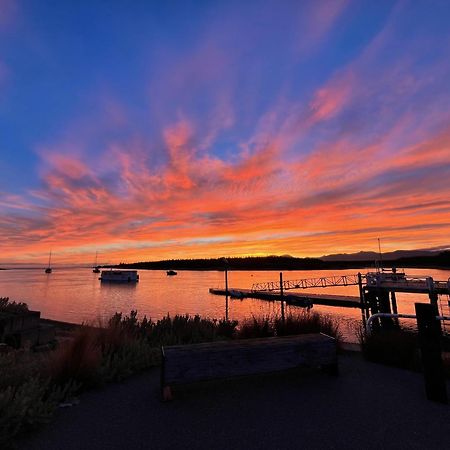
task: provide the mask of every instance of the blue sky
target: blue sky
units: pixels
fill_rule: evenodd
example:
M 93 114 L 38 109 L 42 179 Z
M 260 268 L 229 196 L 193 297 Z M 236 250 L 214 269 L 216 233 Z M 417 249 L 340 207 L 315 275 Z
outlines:
M 450 153 L 448 149 L 450 91 L 449 76 L 450 3 L 443 1 L 376 2 L 364 1 L 182 1 L 155 2 L 95 1 L 26 1 L 0 0 L 0 195 L 0 226 L 6 258 L 40 259 L 50 246 L 70 261 L 98 249 L 120 259 L 237 254 L 291 253 L 300 256 L 370 248 L 377 234 L 385 235 L 392 248 L 411 248 L 446 245 L 450 220 L 449 209 L 423 206 L 414 210 L 413 205 L 434 205 L 448 198 Z M 393 214 L 388 198 L 411 208 Z M 416 226 L 416 232 L 401 233 L 406 226 Z M 347 235 L 353 228 L 358 238 L 351 242 Z

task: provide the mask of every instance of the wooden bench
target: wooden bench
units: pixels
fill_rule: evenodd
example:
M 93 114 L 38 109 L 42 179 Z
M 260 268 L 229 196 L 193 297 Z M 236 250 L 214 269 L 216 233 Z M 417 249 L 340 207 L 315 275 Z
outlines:
M 337 347 L 335 338 L 320 333 L 291 336 L 263 338 L 216 342 L 162 347 L 161 386 L 162 400 L 172 400 L 171 386 L 200 381 L 275 372 L 304 366 L 315 367 L 320 367 L 330 373 L 337 374 Z

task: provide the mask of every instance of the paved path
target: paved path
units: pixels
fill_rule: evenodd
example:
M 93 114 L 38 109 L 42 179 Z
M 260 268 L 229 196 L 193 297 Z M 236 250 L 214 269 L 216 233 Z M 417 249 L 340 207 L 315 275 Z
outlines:
M 175 390 L 176 400 L 170 403 L 160 403 L 159 398 L 159 371 L 155 370 L 133 378 L 122 384 L 110 385 L 101 390 L 84 394 L 78 406 L 61 411 L 54 422 L 29 438 L 19 443 L 19 449 L 27 450 L 132 449 L 384 449 L 448 449 L 450 437 L 450 407 L 425 400 L 423 380 L 420 374 L 364 362 L 359 354 L 346 354 L 340 357 L 341 374 L 336 378 L 314 371 L 255 377 L 231 381 L 209 382 Z

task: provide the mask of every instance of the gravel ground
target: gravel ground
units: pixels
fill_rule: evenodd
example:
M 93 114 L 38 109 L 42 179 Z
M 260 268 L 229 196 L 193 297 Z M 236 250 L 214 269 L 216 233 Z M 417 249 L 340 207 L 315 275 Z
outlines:
M 199 383 L 174 390 L 175 400 L 164 404 L 159 399 L 159 370 L 154 370 L 120 384 L 110 385 L 101 390 L 83 394 L 79 405 L 68 409 L 62 409 L 53 423 L 18 443 L 19 450 L 124 449 L 325 449 L 448 449 L 450 436 L 450 406 L 435 403 L 425 400 L 423 375 L 366 362 L 357 353 L 346 353 L 340 356 L 340 376 L 334 377 L 312 370 L 226 381 Z

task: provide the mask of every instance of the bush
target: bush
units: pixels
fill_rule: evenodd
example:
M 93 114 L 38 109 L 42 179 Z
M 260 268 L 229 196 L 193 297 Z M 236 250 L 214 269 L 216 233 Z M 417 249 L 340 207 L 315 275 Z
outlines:
M 0 390 L 0 445 L 5 446 L 9 444 L 12 438 L 21 431 L 31 429 L 43 423 L 47 423 L 52 417 L 59 403 L 72 397 L 73 391 L 78 388 L 74 382 L 67 383 L 63 386 L 52 385 L 49 380 L 44 380 L 38 377 L 33 377 L 18 386 L 9 386 Z
M 284 321 L 279 316 L 253 317 L 250 319 L 245 319 L 239 329 L 238 334 L 238 338 L 242 339 L 263 337 L 295 335 L 320 332 L 336 338 L 339 344 L 342 338 L 339 328 L 339 323 L 334 319 L 328 316 L 305 310 L 299 314 L 290 314 L 286 316 Z
M 335 319 L 327 315 L 321 315 L 315 312 L 308 310 L 307 310 L 295 315 L 291 314 L 287 315 L 284 321 L 280 318 L 277 317 L 274 322 L 275 332 L 277 336 L 281 336 L 312 333 L 323 333 L 333 337 L 340 343 L 342 336 L 339 327 L 339 322 Z
M 159 320 L 148 328 L 148 338 L 152 346 L 187 344 L 213 341 L 233 337 L 238 323 L 237 321 L 203 319 L 198 315 L 193 316 L 185 315 L 186 316 L 176 315 L 173 319 L 169 316 Z
M 393 366 L 405 368 L 413 370 L 420 370 L 421 365 L 418 343 L 417 333 L 401 329 L 395 330 L 385 330 L 373 332 L 369 335 L 362 331 L 359 337 L 365 358 L 371 361 Z
M 328 317 L 309 312 L 287 316 L 284 322 L 276 316 L 246 319 L 238 329 L 238 322 L 229 320 L 204 319 L 199 316 L 179 315 L 165 317 L 155 322 L 145 317 L 140 321 L 135 310 L 127 316 L 117 313 L 106 323 L 84 324 L 76 329 L 70 339 L 61 344 L 58 349 L 48 354 L 35 354 L 22 350 L 0 356 L 0 445 L 4 444 L 19 432 L 49 420 L 60 402 L 84 389 L 96 386 L 105 382 L 121 380 L 135 373 L 160 363 L 160 349 L 161 345 L 188 344 L 228 339 L 278 336 L 316 332 L 322 332 L 339 338 L 338 324 Z M 2 299 L 1 305 L 22 305 Z
M 73 338 L 62 345 L 55 351 L 50 358 L 49 365 L 49 375 L 54 383 L 58 384 L 62 384 L 71 380 L 75 380 L 80 383 L 85 387 L 89 387 L 97 385 L 101 383 L 100 369 L 101 365 L 102 357 L 101 347 L 99 343 L 98 336 L 101 330 L 86 326 L 81 326 L 75 333 Z
M 27 312 L 29 311 L 28 306 L 26 303 L 17 303 L 14 301 L 10 302 L 9 297 L 0 297 L 0 312 L 17 313 L 22 313 Z
M 275 336 L 275 331 L 273 318 L 268 316 L 262 317 L 257 317 L 254 316 L 250 319 L 244 319 L 239 329 L 237 338 L 242 339 L 259 338 Z

